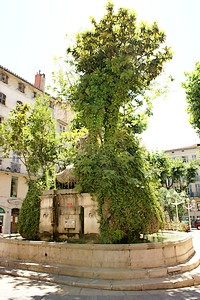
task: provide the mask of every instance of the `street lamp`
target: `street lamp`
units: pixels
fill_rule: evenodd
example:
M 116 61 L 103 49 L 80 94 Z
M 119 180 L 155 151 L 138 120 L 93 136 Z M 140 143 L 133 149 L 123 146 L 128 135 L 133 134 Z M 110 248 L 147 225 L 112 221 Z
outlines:
M 190 202 L 190 200 L 187 196 L 185 200 L 186 204 L 185 206 L 184 204 L 184 208 L 186 208 L 188 212 L 189 227 L 189 228 L 191 232 L 191 222 L 190 209 L 191 209 L 195 207 L 195 203 L 196 203 L 194 199 Z
M 178 193 L 174 190 L 173 193 L 170 194 L 169 192 L 166 196 L 168 203 L 175 206 L 176 208 L 176 229 L 178 229 L 179 218 L 178 213 L 178 206 L 179 204 L 183 204 L 184 202 L 184 200 L 182 199 L 180 199 L 180 197 Z M 173 201 L 174 199 L 174 203 Z

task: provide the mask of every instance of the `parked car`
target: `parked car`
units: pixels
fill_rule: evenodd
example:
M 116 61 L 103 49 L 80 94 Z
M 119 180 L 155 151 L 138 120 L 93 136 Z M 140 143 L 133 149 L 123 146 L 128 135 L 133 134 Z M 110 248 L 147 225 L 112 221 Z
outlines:
M 200 219 L 196 219 L 194 223 L 195 228 L 199 230 L 200 230 Z

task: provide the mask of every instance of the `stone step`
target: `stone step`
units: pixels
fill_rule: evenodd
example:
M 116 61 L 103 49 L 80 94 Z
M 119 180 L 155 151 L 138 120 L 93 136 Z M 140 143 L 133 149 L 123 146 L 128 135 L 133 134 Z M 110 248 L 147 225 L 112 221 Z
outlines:
M 147 290 L 170 289 L 188 287 L 198 285 L 200 284 L 200 266 L 190 272 L 169 276 L 157 278 L 131 279 L 133 280 L 114 280 L 92 279 L 61 275 L 38 272 L 28 270 L 16 269 L 0 266 L 0 274 L 8 275 L 12 276 L 28 278 L 35 280 L 44 281 L 59 284 L 63 284 L 71 286 L 86 288 L 101 289 L 105 290 L 128 291 L 142 291 Z

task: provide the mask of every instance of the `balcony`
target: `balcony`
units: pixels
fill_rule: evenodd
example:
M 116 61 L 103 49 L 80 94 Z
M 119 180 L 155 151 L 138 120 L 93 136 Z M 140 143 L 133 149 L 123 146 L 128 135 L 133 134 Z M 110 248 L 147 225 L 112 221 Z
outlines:
M 195 181 L 200 181 L 200 176 L 198 174 L 195 178 Z
M 188 196 L 190 197 L 188 198 L 199 197 L 200 197 L 200 192 L 189 192 Z
M 14 173 L 20 173 L 21 165 L 20 164 L 15 162 L 11 162 L 11 164 L 10 171 Z

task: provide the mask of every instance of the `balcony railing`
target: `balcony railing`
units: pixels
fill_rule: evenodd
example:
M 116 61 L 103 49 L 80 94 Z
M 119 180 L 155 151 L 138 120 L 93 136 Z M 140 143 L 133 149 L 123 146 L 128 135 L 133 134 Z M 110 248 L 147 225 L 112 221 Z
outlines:
M 200 197 L 200 192 L 190 192 L 188 195 L 190 198 L 195 197 Z
M 15 162 L 11 162 L 11 164 L 10 171 L 16 173 L 20 173 L 21 165 L 20 164 Z

